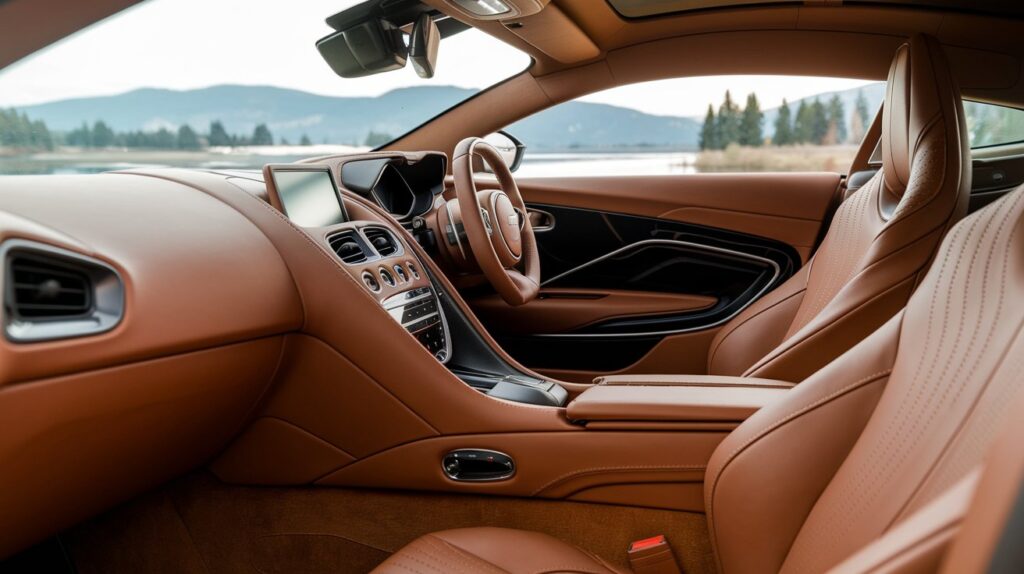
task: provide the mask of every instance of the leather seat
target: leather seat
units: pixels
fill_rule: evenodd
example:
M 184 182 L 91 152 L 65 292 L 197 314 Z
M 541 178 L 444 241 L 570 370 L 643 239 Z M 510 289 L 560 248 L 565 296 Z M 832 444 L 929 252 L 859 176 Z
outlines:
M 465 574 L 535 574 L 543 572 L 566 572 L 596 574 L 618 574 L 622 572 L 592 554 L 544 534 L 504 528 L 481 527 L 449 530 L 420 537 L 392 556 L 374 571 L 380 573 Z
M 932 266 L 905 308 L 844 354 L 788 391 L 785 398 L 758 411 L 723 440 L 711 457 L 705 477 L 705 505 L 710 535 L 719 569 L 727 574 L 754 572 L 822 572 L 837 566 L 843 571 L 932 572 L 942 564 L 977 484 L 977 472 L 998 431 L 1014 418 L 1014 400 L 1020 400 L 1024 356 L 1024 186 L 956 225 L 943 241 Z M 435 534 L 415 542 L 386 560 L 375 572 L 614 572 L 596 558 L 548 537 L 498 529 L 466 529 Z M 915 62 L 937 57 L 933 41 L 917 38 L 910 52 Z M 907 66 L 904 50 L 895 67 Z M 928 130 L 909 130 L 927 139 Z
M 728 322 L 711 343 L 708 358 L 708 374 L 757 377 L 798 382 L 836 358 L 901 310 L 926 270 L 944 234 L 966 213 L 971 183 L 970 149 L 959 92 L 937 40 L 918 36 L 898 50 L 890 68 L 885 99 L 881 134 L 882 166 L 877 174 L 840 204 L 819 250 L 798 273 Z

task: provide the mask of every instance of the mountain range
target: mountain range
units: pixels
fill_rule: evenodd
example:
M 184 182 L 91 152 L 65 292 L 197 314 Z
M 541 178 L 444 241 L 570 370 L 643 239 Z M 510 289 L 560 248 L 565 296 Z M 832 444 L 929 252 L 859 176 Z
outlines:
M 52 131 L 69 131 L 87 122 L 103 121 L 116 131 L 173 129 L 185 123 L 205 134 L 211 121 L 220 120 L 230 133 L 250 134 L 257 124 L 266 123 L 276 139 L 284 138 L 294 143 L 306 134 L 314 143 L 363 144 L 370 132 L 397 136 L 436 114 L 475 94 L 477 90 L 448 86 L 421 86 L 396 89 L 375 97 L 336 97 L 271 86 L 220 85 L 206 88 L 182 91 L 152 88 L 143 88 L 116 95 L 62 100 L 18 108 L 34 119 L 42 119 Z M 557 106 L 510 125 L 508 130 L 531 148 L 544 150 L 607 149 L 634 147 L 666 149 L 696 149 L 702 119 L 677 116 L 659 116 L 608 104 L 573 101 Z M 882 99 L 881 84 L 864 88 L 870 106 L 875 110 Z M 857 93 L 855 89 L 839 92 L 849 115 Z M 776 110 L 766 110 L 765 133 L 771 135 Z M 826 99 L 833 94 L 828 93 L 818 96 Z M 790 103 L 793 111 L 799 100 Z

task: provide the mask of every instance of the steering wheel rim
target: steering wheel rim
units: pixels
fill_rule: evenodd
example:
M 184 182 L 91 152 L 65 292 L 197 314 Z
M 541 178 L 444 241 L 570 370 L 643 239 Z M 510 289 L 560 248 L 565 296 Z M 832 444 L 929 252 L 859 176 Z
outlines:
M 505 302 L 513 306 L 519 306 L 536 298 L 540 289 L 540 272 L 539 255 L 534 234 L 525 205 L 511 172 L 496 149 L 481 138 L 471 137 L 461 141 L 456 148 L 453 158 L 454 184 L 461 217 L 469 244 L 478 265 L 485 276 Z M 473 155 L 479 155 L 488 163 L 497 178 L 501 190 L 478 192 L 473 176 Z

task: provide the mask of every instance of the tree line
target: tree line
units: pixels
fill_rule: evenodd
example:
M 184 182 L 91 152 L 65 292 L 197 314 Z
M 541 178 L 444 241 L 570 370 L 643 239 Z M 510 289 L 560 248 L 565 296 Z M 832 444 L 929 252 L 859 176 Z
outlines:
M 820 145 L 832 145 L 849 141 L 855 143 L 859 142 L 866 131 L 869 119 L 868 104 L 862 91 L 858 92 L 853 112 L 848 126 L 843 101 L 835 94 L 826 103 L 817 98 L 812 101 L 801 100 L 794 115 L 784 98 L 774 122 L 774 135 L 769 139 L 764 136 L 764 116 L 755 93 L 749 94 L 742 110 L 733 100 L 730 92 L 726 91 L 723 101 L 716 114 L 713 104 L 709 105 L 700 133 L 700 150 L 721 150 L 731 145 L 758 147 L 768 144 L 777 146 L 803 144 Z
M 153 131 L 138 130 L 117 132 L 102 120 L 89 124 L 85 122 L 79 127 L 66 133 L 52 132 L 43 120 L 32 120 L 25 114 L 13 109 L 0 109 L 0 146 L 20 150 L 30 151 L 51 150 L 58 145 L 63 145 L 87 148 L 107 148 L 112 147 L 169 150 L 198 150 L 210 147 L 225 147 L 267 145 L 274 145 L 274 136 L 266 124 L 258 124 L 250 135 L 229 134 L 220 120 L 212 121 L 207 132 L 199 133 L 186 123 L 175 130 L 163 128 Z M 303 134 L 298 145 L 309 146 L 312 142 L 308 135 Z M 286 139 L 281 138 L 280 145 L 290 145 Z
M 19 113 L 13 109 L 0 109 L 0 146 L 22 149 L 43 150 L 53 149 L 55 143 L 54 138 L 44 122 L 40 120 L 31 120 L 25 113 Z
M 250 135 L 229 134 L 220 120 L 212 121 L 206 133 L 197 133 L 189 124 L 184 124 L 174 131 L 164 127 L 154 131 L 144 131 L 140 130 L 120 132 L 116 132 L 100 119 L 91 125 L 85 123 L 65 135 L 64 140 L 65 145 L 89 148 L 106 148 L 110 147 L 141 148 L 171 150 L 197 150 L 209 147 L 221 147 L 274 145 L 274 137 L 265 123 L 257 124 Z M 311 145 L 309 138 L 304 135 L 302 139 L 302 145 Z

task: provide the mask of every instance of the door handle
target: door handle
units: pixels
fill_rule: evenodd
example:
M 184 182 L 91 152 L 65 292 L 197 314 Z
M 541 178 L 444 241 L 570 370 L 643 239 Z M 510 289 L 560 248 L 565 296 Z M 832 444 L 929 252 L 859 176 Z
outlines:
M 442 470 L 449 479 L 457 481 L 495 481 L 508 479 L 515 474 L 515 463 L 509 455 L 496 451 L 484 449 L 460 449 L 449 452 L 442 458 Z
M 528 211 L 528 216 L 531 226 L 535 232 L 542 232 L 549 231 L 555 227 L 555 217 L 550 213 L 542 210 L 529 208 Z

